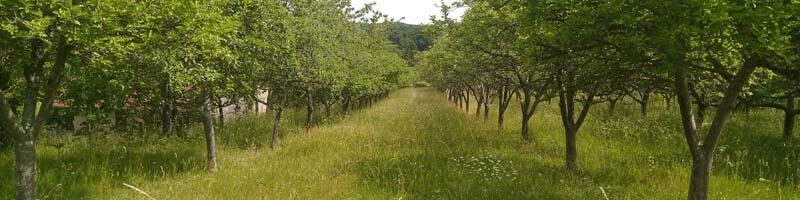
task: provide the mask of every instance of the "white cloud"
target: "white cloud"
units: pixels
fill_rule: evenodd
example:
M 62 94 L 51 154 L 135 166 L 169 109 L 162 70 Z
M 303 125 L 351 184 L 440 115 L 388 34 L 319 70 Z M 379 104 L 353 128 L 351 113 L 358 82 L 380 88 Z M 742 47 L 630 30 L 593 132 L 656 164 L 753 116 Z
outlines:
M 440 11 L 436 4 L 441 4 L 440 0 L 351 0 L 351 5 L 357 9 L 363 8 L 363 4 L 375 2 L 376 4 L 374 8 L 378 10 L 392 18 L 397 19 L 404 18 L 402 22 L 410 24 L 425 24 L 430 23 L 430 16 L 435 15 L 440 15 Z M 466 9 L 463 8 L 452 11 L 450 18 L 460 19 Z M 456 0 L 444 0 L 448 5 Z

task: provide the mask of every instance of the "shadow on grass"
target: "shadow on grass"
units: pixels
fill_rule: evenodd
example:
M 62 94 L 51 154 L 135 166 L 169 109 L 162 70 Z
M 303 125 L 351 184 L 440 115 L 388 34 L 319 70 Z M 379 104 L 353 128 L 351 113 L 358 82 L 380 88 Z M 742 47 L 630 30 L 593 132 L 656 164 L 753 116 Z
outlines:
M 75 144 L 61 149 L 40 145 L 37 154 L 37 188 L 40 199 L 84 199 L 91 198 L 92 194 L 108 192 L 115 188 L 122 187 L 122 183 L 133 184 L 138 181 L 147 181 L 156 180 L 196 170 L 204 169 L 204 154 L 195 147 L 199 145 L 176 143 L 168 145 L 146 145 L 121 142 L 109 143 L 102 140 L 101 144 L 94 142 Z M 0 192 L 0 199 L 12 199 L 15 194 L 15 176 L 13 154 L 6 153 L 10 158 L 0 159 Z
M 783 185 L 800 185 L 800 142 L 797 138 L 790 140 L 782 137 L 779 131 L 756 132 L 753 130 L 744 129 L 743 132 L 735 132 L 729 136 L 718 150 L 718 155 L 716 159 L 717 166 L 729 175 L 743 178 L 749 181 L 762 181 L 779 182 Z M 753 131 L 749 134 L 742 133 Z
M 268 146 L 272 140 L 271 136 L 273 127 L 274 113 L 261 113 L 257 114 L 247 114 L 237 118 L 230 123 L 225 124 L 225 126 L 219 127 L 217 136 L 219 141 L 227 147 L 234 147 L 243 150 L 257 150 Z M 292 133 L 305 133 L 306 122 L 307 118 L 305 110 L 300 108 L 287 108 L 283 114 L 282 125 L 280 133 L 282 137 Z M 318 127 L 341 122 L 345 117 L 339 111 L 339 107 L 334 107 L 329 114 L 322 111 L 315 112 L 313 116 L 313 123 L 315 127 Z M 198 132 L 203 130 L 195 130 Z M 357 109 L 352 112 L 357 112 Z
M 581 171 L 576 173 L 567 172 L 561 165 L 551 165 L 530 160 L 518 161 L 524 163 L 516 163 L 517 157 L 502 158 L 490 155 L 478 156 L 466 154 L 456 156 L 412 155 L 403 157 L 378 159 L 359 162 L 352 168 L 366 187 L 371 187 L 400 195 L 405 199 L 560 199 L 601 199 L 603 195 L 597 185 L 610 184 L 618 188 L 625 188 L 634 187 L 636 177 L 608 173 L 614 170 Z M 585 188 L 598 188 L 594 190 L 589 190 Z
M 796 186 L 800 185 L 800 142 L 797 138 L 789 139 L 782 137 L 782 113 L 767 109 L 762 109 L 748 114 L 739 111 L 733 115 L 726 125 L 717 148 L 714 162 L 715 172 L 731 177 L 738 178 L 752 182 L 776 182 L 780 185 L 789 185 Z M 673 112 L 661 110 L 651 113 L 649 118 L 639 120 L 635 113 L 629 113 L 622 115 L 607 116 L 594 126 L 593 133 L 609 133 L 597 135 L 605 139 L 626 141 L 632 144 L 648 146 L 652 147 L 647 152 L 653 155 L 653 160 L 661 166 L 691 165 L 680 129 L 677 126 L 679 117 Z M 703 127 L 706 129 L 710 126 L 709 117 Z M 628 128 L 631 124 L 639 124 L 638 127 Z M 622 112 L 631 110 L 621 109 Z

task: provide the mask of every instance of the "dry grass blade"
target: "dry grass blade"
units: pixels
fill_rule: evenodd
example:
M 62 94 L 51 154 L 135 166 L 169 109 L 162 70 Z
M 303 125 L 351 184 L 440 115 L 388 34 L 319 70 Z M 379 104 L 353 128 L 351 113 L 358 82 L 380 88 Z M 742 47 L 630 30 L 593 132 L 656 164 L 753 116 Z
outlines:
M 606 192 L 603 187 L 599 187 L 599 188 L 601 191 L 603 195 L 605 200 L 610 200 Z
M 151 195 L 144 191 L 138 188 L 133 186 L 126 183 L 123 183 L 123 185 L 136 191 L 144 195 L 150 199 L 155 200 L 155 198 L 151 196 Z

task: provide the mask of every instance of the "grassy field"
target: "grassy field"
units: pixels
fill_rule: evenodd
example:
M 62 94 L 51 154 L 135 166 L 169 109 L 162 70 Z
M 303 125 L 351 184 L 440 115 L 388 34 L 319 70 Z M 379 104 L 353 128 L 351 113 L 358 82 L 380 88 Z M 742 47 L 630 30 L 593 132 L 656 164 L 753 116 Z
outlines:
M 610 199 L 684 199 L 688 185 L 689 156 L 680 132 L 677 115 L 655 102 L 650 117 L 640 119 L 636 105 L 618 106 L 618 112 L 610 115 L 602 104 L 594 108 L 578 136 L 580 172 L 568 174 L 564 168 L 563 134 L 555 104 L 545 104 L 532 120 L 533 143 L 521 143 L 519 135 L 519 106 L 511 105 L 504 131 L 497 130 L 495 109 L 486 123 L 460 110 L 433 89 L 416 88 L 397 91 L 372 107 L 345 117 L 332 117 L 308 134 L 300 128 L 301 112 L 287 120 L 286 138 L 278 150 L 268 149 L 270 118 L 262 116 L 249 116 L 230 123 L 218 134 L 220 142 L 220 172 L 211 175 L 204 171 L 204 144 L 198 130 L 191 130 L 187 138 L 132 137 L 116 135 L 43 140 L 39 146 L 39 191 L 41 199 L 148 199 L 144 195 L 122 184 L 132 185 L 159 199 L 603 199 L 603 190 Z M 800 199 L 800 145 L 784 142 L 780 133 L 780 114 L 772 111 L 757 111 L 749 115 L 735 114 L 722 136 L 710 193 L 712 199 Z M 5 150 L 0 156 L 0 199 L 12 199 L 14 194 L 13 153 Z M 69 141 L 59 148 L 58 141 Z

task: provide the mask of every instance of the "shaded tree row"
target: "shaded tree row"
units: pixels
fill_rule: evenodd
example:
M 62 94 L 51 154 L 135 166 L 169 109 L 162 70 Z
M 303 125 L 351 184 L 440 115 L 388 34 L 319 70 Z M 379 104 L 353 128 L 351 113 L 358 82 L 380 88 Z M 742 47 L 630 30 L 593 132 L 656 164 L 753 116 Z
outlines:
M 448 18 L 437 20 L 428 28 L 436 40 L 431 50 L 421 54 L 425 78 L 441 89 L 457 104 L 469 104 L 471 96 L 478 105 L 477 111 L 489 109 L 485 102 L 496 101 L 499 108 L 498 120 L 502 128 L 504 112 L 513 96 L 519 99 L 522 116 L 521 138 L 525 141 L 531 140 L 530 125 L 539 105 L 544 101 L 557 101 L 564 131 L 566 168 L 570 171 L 579 170 L 576 139 L 593 105 L 607 102 L 611 110 L 622 99 L 629 99 L 639 104 L 642 116 L 646 116 L 653 96 L 662 96 L 670 106 L 676 98 L 682 127 L 693 164 L 688 199 L 706 199 L 715 151 L 725 123 L 736 109 L 745 112 L 754 107 L 769 107 L 785 111 L 784 136 L 791 137 L 798 110 L 797 106 L 800 45 L 800 3 L 789 1 L 750 2 L 734 1 L 582 1 L 473 0 L 463 2 L 469 9 L 460 23 Z
M 353 105 L 370 103 L 409 82 L 407 64 L 388 39 L 389 19 L 369 6 L 355 11 L 346 0 L 307 1 L 301 0 L 222 0 L 189 2 L 174 0 L 125 1 L 121 0 L 93 1 L 26 1 L 12 0 L 0 2 L 0 124 L 2 136 L 13 144 L 16 156 L 18 199 L 36 199 L 36 141 L 50 121 L 65 121 L 60 115 L 53 117 L 53 110 L 87 118 L 90 124 L 103 124 L 111 121 L 122 131 L 158 129 L 165 135 L 181 132 L 181 128 L 195 123 L 202 124 L 208 153 L 208 171 L 217 171 L 215 126 L 224 124 L 224 107 L 233 105 L 253 110 L 259 104 L 266 104 L 274 115 L 272 147 L 278 146 L 282 112 L 288 107 L 305 107 L 308 113 L 308 129 L 313 127 L 313 114 L 321 104 L 329 111 L 334 104 L 339 104 L 346 113 Z M 218 123 L 214 123 L 215 110 Z

